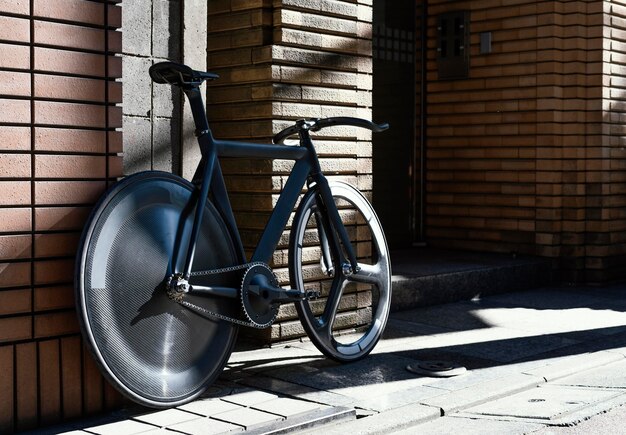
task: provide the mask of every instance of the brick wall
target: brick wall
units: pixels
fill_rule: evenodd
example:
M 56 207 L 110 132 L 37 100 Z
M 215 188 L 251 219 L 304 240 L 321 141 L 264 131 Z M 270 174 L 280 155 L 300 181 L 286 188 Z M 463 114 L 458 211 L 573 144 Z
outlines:
M 607 17 L 603 33 L 604 64 L 602 72 L 602 80 L 604 87 L 602 94 L 603 126 L 602 132 L 603 138 L 600 165 L 596 166 L 595 176 L 601 182 L 596 189 L 596 197 L 601 201 L 596 207 L 594 217 L 594 225 L 600 229 L 599 236 L 594 242 L 594 257 L 588 266 L 601 271 L 605 271 L 609 279 L 624 279 L 626 275 L 624 268 L 626 261 L 626 153 L 625 143 L 626 105 L 624 101 L 626 94 L 626 49 L 624 45 L 626 38 L 626 1 L 621 1 L 604 2 L 604 12 Z
M 311 2 L 299 0 L 220 0 L 209 3 L 208 68 L 222 77 L 208 88 L 209 116 L 214 134 L 220 138 L 270 141 L 272 135 L 301 117 L 356 116 L 371 119 L 371 1 L 337 1 Z M 254 247 L 291 168 L 291 162 L 240 159 L 223 162 L 223 166 L 246 249 L 250 252 Z M 324 132 L 317 142 L 323 169 L 332 178 L 347 180 L 365 191 L 371 190 L 371 133 L 351 128 L 338 128 Z M 304 334 L 293 307 L 290 303 L 281 308 L 278 321 L 270 330 L 262 332 L 264 338 L 271 340 L 293 338 Z M 287 233 L 273 259 L 281 283 L 288 284 L 287 257 Z
M 619 113 L 617 98 L 612 99 L 619 86 L 619 79 L 610 79 L 610 72 L 618 68 L 603 50 L 608 45 L 620 50 L 607 36 L 610 31 L 616 32 L 621 22 L 617 15 L 612 18 L 613 30 L 603 29 L 604 6 L 611 9 L 611 2 L 593 1 L 520 1 L 494 4 L 486 1 L 429 1 L 428 97 L 427 236 L 431 245 L 467 249 L 534 254 L 553 258 L 563 280 L 598 282 L 619 278 L 609 268 L 624 252 L 624 244 L 618 244 L 618 229 L 624 226 L 624 204 L 619 192 L 624 155 L 619 144 L 619 129 L 614 123 Z M 436 61 L 436 15 L 450 10 L 471 10 L 471 62 L 469 79 L 438 80 Z M 492 32 L 493 53 L 479 54 L 480 32 Z M 610 81 L 616 86 L 611 91 L 602 88 Z
M 119 402 L 119 395 L 104 383 L 95 365 L 83 348 L 74 311 L 73 286 L 73 258 L 82 226 L 91 206 L 109 182 L 122 173 L 121 150 L 121 108 L 116 106 L 122 99 L 121 84 L 114 79 L 121 76 L 121 58 L 113 56 L 121 50 L 121 34 L 114 30 L 121 26 L 121 9 L 111 1 L 56 0 L 0 0 L 0 373 L 0 433 L 25 430 L 94 412 Z

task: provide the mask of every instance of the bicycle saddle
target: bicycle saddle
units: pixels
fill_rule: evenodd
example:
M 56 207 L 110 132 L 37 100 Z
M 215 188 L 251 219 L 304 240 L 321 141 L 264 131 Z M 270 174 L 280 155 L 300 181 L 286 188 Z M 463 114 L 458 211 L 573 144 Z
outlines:
M 172 62 L 160 62 L 153 65 L 149 68 L 149 72 L 150 76 L 154 82 L 163 84 L 182 85 L 198 85 L 207 80 L 213 80 L 219 78 L 219 75 L 212 73 L 193 70 L 189 66 Z

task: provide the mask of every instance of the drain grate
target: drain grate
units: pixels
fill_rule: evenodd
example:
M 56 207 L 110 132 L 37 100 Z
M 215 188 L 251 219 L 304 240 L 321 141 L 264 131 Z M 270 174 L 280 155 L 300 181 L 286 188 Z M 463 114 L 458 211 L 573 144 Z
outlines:
M 433 377 L 451 377 L 460 375 L 467 372 L 466 368 L 456 363 L 445 361 L 419 361 L 414 364 L 410 364 L 405 368 L 409 371 L 416 374 Z

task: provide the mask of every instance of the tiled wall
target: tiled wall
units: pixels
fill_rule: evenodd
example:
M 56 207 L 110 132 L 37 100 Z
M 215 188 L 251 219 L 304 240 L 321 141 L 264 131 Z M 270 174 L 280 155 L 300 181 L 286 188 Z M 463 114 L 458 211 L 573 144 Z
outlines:
M 620 2 L 596 1 L 527 1 L 505 2 L 431 1 L 429 5 L 427 199 L 427 238 L 431 245 L 452 248 L 532 254 L 553 258 L 561 279 L 567 281 L 607 282 L 624 276 L 617 266 L 626 250 L 617 233 L 625 226 L 621 171 L 626 156 L 621 145 L 620 109 L 619 96 L 621 63 L 619 37 L 623 10 Z M 468 79 L 439 80 L 436 63 L 436 16 L 444 11 L 470 10 L 471 65 Z M 482 32 L 492 32 L 492 53 L 480 54 L 479 37 Z M 608 15 L 613 15 L 610 28 L 602 26 Z
M 110 182 L 122 174 L 121 108 L 115 105 L 122 102 L 121 76 L 122 58 L 114 56 L 122 49 L 121 33 L 114 29 L 121 27 L 121 8 L 112 1 L 58 0 L 0 0 L 0 417 L 0 433 L 29 429 L 90 413 L 119 402 L 119 395 L 106 386 L 94 364 L 83 348 L 74 311 L 73 282 L 73 258 L 82 226 L 92 205 Z

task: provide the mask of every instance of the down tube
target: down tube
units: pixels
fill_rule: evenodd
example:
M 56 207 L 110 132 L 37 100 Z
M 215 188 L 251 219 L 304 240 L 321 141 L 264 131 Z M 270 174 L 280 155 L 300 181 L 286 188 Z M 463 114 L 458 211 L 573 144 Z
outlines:
M 295 164 L 262 235 L 255 251 L 250 261 L 260 261 L 269 263 L 278 243 L 280 237 L 286 226 L 287 222 L 309 173 L 311 168 L 307 160 L 298 160 Z

